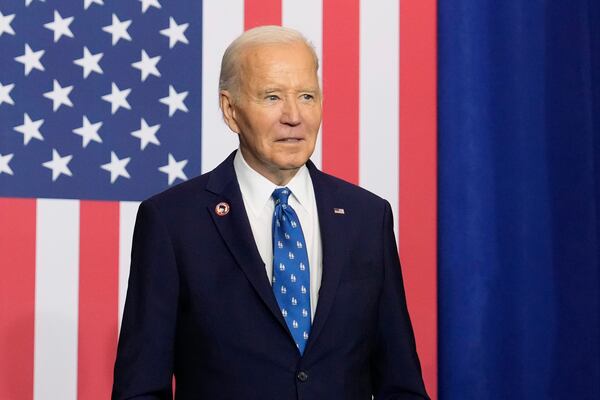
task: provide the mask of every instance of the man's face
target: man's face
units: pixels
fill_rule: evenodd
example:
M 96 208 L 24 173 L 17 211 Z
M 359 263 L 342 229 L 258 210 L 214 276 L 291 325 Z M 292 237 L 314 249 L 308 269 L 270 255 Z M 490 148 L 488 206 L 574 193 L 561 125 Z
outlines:
M 226 121 L 231 129 L 239 134 L 241 151 L 249 165 L 260 173 L 273 181 L 281 181 L 281 177 L 291 177 L 300 166 L 304 165 L 314 150 L 317 134 L 321 121 L 321 96 L 314 59 L 311 52 L 303 42 L 287 44 L 272 44 L 251 47 L 243 51 L 240 60 L 239 90 L 237 94 L 221 95 L 221 102 Z

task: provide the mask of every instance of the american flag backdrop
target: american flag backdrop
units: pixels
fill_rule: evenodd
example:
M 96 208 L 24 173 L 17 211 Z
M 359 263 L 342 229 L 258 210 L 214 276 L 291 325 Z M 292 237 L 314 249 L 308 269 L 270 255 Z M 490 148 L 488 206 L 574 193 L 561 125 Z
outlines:
M 225 126 L 219 113 L 217 91 L 220 60 L 226 45 L 245 29 L 264 24 L 279 24 L 299 29 L 312 41 L 321 60 L 321 74 L 324 96 L 324 119 L 313 161 L 323 170 L 360 185 L 389 200 L 394 210 L 408 301 L 428 390 L 433 399 L 437 397 L 436 230 L 436 1 L 400 0 L 215 0 L 195 1 L 153 0 L 0 0 L 0 399 L 105 399 L 109 397 L 119 324 L 127 286 L 132 230 L 140 200 L 215 167 L 237 146 L 237 139 Z

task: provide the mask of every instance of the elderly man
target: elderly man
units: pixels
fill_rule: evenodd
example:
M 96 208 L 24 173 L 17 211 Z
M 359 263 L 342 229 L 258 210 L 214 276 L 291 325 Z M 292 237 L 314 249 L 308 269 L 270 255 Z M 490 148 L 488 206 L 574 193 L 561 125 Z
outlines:
M 317 170 L 310 160 L 321 119 L 321 93 L 317 76 L 318 60 L 313 49 L 298 31 L 280 27 L 260 27 L 245 32 L 231 44 L 223 56 L 220 84 L 220 104 L 225 122 L 239 137 L 239 149 L 212 171 L 150 198 L 141 204 L 135 228 L 130 279 L 116 363 L 113 399 L 172 399 L 172 376 L 176 378 L 176 399 L 373 399 L 427 399 L 406 305 L 389 204 L 373 194 Z

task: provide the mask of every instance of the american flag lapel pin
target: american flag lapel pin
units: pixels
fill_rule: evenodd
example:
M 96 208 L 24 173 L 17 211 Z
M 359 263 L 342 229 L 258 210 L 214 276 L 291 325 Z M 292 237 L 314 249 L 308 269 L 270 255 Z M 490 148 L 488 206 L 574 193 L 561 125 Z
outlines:
M 334 214 L 338 214 L 343 215 L 345 214 L 345 210 L 342 208 L 334 208 L 334 210 L 333 208 Z

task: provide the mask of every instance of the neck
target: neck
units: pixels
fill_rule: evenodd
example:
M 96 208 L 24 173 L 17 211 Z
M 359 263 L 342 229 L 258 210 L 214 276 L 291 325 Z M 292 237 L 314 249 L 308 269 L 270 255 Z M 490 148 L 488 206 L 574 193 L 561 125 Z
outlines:
M 240 147 L 241 154 L 244 160 L 248 166 L 273 183 L 278 186 L 284 186 L 288 184 L 296 174 L 301 167 L 288 169 L 270 168 L 262 164 L 255 162 L 253 158 L 248 156 L 244 149 Z
M 300 168 L 291 169 L 287 170 L 279 170 L 258 169 L 253 166 L 249 164 L 253 169 L 273 183 L 278 186 L 284 186 L 288 184 L 296 174 Z
M 272 182 L 278 186 L 284 186 L 288 184 L 296 174 L 298 172 L 298 168 L 291 170 L 280 170 L 276 173 L 269 176 L 264 174 L 261 174 Z

